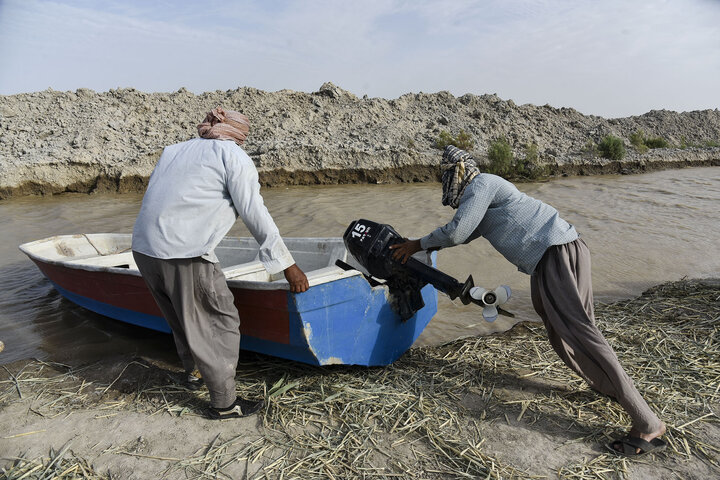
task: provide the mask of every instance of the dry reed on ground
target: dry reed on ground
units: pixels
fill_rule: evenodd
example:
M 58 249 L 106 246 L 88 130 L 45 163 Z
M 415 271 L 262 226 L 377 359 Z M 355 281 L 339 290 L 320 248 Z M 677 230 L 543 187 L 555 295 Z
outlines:
M 0 468 L 0 473 L 3 479 L 10 480 L 41 479 L 73 480 L 77 479 L 100 480 L 110 480 L 110 476 L 97 474 L 85 459 L 75 457 L 69 450 L 69 444 L 57 451 L 50 450 L 48 457 L 31 460 L 20 457 L 12 459 L 13 463 L 9 468 Z
M 320 369 L 269 358 L 246 357 L 238 369 L 238 394 L 249 397 L 266 396 L 269 404 L 263 416 L 263 435 L 256 438 L 216 438 L 193 455 L 182 459 L 157 458 L 169 462 L 167 473 L 173 476 L 183 473 L 189 478 L 228 478 L 224 471 L 230 464 L 244 463 L 248 478 L 487 478 L 534 478 L 530 473 L 490 455 L 483 448 L 484 429 L 494 422 L 523 422 L 542 431 L 566 432 L 565 436 L 594 444 L 607 441 L 629 425 L 629 419 L 617 403 L 590 390 L 584 382 L 562 364 L 547 342 L 541 324 L 523 324 L 504 334 L 458 340 L 441 346 L 412 349 L 396 363 L 384 368 L 335 367 Z M 668 425 L 668 451 L 658 458 L 677 456 L 699 460 L 720 472 L 720 445 L 710 443 L 702 432 L 709 422 L 716 423 L 720 391 L 720 283 L 683 281 L 657 286 L 636 299 L 597 307 L 598 323 L 643 395 Z M 107 393 L 122 384 L 121 377 L 152 370 L 152 365 L 138 361 L 128 363 L 111 383 L 77 385 L 84 374 L 77 370 L 45 379 L 30 371 L 14 374 L 0 384 L 0 404 L 21 394 L 37 396 L 37 413 L 47 415 L 90 404 L 112 411 L 131 409 L 149 414 L 196 415 L 207 400 L 207 391 L 193 393 L 165 384 L 134 383 L 134 389 L 108 399 Z M 556 474 L 567 479 L 627 478 L 628 461 L 611 455 L 601 454 L 591 459 L 562 466 Z M 123 445 L 105 453 L 133 454 Z M 66 388 L 68 378 L 77 379 L 71 388 Z

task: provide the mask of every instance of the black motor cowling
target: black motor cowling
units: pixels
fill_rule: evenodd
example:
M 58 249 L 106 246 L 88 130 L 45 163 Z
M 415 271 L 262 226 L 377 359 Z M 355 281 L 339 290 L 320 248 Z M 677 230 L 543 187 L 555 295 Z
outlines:
M 344 243 L 349 253 L 374 277 L 381 279 L 386 279 L 402 273 L 401 264 L 393 260 L 389 246 L 404 241 L 403 237 L 391 226 L 361 219 L 352 222 L 348 227 L 343 236 Z
M 414 258 L 409 258 L 405 264 L 391 258 L 393 253 L 389 246 L 406 241 L 392 226 L 362 219 L 351 222 L 343 236 L 344 242 L 348 251 L 370 276 L 385 280 L 390 290 L 393 308 L 405 320 L 425 305 L 419 290 L 428 283 L 445 293 L 452 299 L 460 297 L 463 303 L 470 303 L 468 292 L 473 286 L 472 276 L 463 284 L 452 277 Z

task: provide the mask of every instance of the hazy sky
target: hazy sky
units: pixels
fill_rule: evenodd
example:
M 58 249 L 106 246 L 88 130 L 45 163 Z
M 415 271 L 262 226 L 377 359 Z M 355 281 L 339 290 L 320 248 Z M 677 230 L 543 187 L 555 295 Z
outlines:
M 720 107 L 720 0 L 430 0 L 182 1 L 117 0 L 97 1 L 0 0 L 0 96 L 43 89 L 72 90 L 83 87 L 99 91 L 128 86 L 145 91 L 174 91 L 183 86 L 196 93 L 250 86 L 269 91 L 284 89 L 314 92 L 327 80 L 359 96 L 394 98 L 409 92 L 449 91 L 455 95 L 493 93 L 516 102 L 574 108 L 584 113 L 615 117 L 641 114 L 653 109 L 684 111 Z

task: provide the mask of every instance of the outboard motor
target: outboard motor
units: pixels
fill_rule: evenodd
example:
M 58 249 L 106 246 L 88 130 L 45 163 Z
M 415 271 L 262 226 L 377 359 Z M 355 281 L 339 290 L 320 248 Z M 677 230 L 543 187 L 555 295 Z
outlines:
M 394 299 L 393 306 L 404 321 L 409 318 L 424 305 L 419 289 L 429 283 L 452 299 L 459 298 L 463 304 L 475 303 L 483 308 L 483 316 L 488 321 L 493 322 L 498 314 L 513 315 L 498 307 L 510 298 L 510 287 L 502 286 L 494 290 L 488 290 L 474 286 L 472 275 L 463 283 L 431 266 L 411 257 L 404 264 L 392 258 L 393 251 L 389 247 L 394 244 L 402 242 L 406 240 L 389 225 L 376 223 L 368 220 L 361 219 L 351 222 L 343 236 L 347 250 L 372 278 L 385 280 Z M 338 260 L 337 265 L 346 269 L 354 268 Z

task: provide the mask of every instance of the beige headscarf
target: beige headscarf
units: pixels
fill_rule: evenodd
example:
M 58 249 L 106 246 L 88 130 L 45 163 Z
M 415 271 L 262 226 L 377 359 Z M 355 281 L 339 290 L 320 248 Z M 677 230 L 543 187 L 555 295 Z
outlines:
M 219 106 L 207 114 L 203 123 L 198 125 L 198 133 L 202 138 L 224 140 L 233 140 L 239 145 L 243 144 L 249 132 L 249 119 L 244 115 L 236 111 L 226 110 Z

